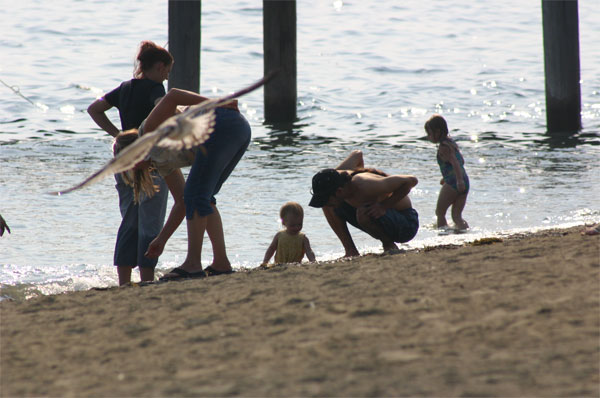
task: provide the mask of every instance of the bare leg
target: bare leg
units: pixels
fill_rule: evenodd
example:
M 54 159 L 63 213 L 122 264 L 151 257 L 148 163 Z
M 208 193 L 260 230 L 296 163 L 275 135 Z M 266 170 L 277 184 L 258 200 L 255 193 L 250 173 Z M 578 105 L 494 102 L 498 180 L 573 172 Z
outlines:
M 195 274 L 199 277 L 207 275 L 203 271 L 201 259 L 202 249 L 204 234 L 207 230 L 208 220 L 210 216 L 201 216 L 195 211 L 192 219 L 187 220 L 188 249 L 186 258 L 182 264 L 177 269 L 185 271 L 191 274 Z M 174 270 L 174 272 L 167 273 L 160 279 L 166 279 L 179 278 L 180 274 Z
M 453 189 L 450 185 L 445 183 L 441 187 L 436 208 L 437 223 L 437 227 L 440 228 L 447 227 L 446 214 L 448 208 L 455 202 L 458 195 L 456 190 Z
M 467 194 L 459 194 L 453 204 L 451 212 L 453 221 L 455 225 L 458 230 L 465 230 L 469 228 L 468 223 L 462 217 L 462 212 L 466 204 Z
M 360 255 L 353 241 L 348 229 L 346 222 L 336 215 L 333 207 L 325 206 L 323 209 L 324 214 L 330 226 L 343 245 L 345 250 L 345 257 L 351 257 Z
M 381 241 L 383 246 L 383 250 L 386 251 L 398 249 L 398 248 L 394 241 L 389 237 L 385 233 L 381 227 L 375 222 L 373 218 L 365 214 L 367 208 L 357 209 L 357 220 L 361 227 L 372 237 Z
M 202 271 L 201 254 L 204 234 L 206 230 L 208 218 L 207 216 L 199 216 L 197 212 L 194 212 L 193 218 L 187 221 L 188 249 L 186 258 L 180 268 L 191 273 Z
M 219 271 L 231 271 L 231 264 L 227 257 L 225 241 L 221 217 L 217 207 L 213 204 L 211 204 L 214 212 L 207 217 L 207 232 L 212 244 L 213 252 L 213 261 L 211 265 L 212 268 Z
M 131 282 L 131 278 L 132 270 L 135 267 L 129 266 L 117 266 L 117 270 L 119 281 L 119 286 L 122 286 L 127 284 Z
M 139 267 L 140 277 L 141 281 L 144 282 L 150 282 L 154 281 L 154 269 L 152 268 Z

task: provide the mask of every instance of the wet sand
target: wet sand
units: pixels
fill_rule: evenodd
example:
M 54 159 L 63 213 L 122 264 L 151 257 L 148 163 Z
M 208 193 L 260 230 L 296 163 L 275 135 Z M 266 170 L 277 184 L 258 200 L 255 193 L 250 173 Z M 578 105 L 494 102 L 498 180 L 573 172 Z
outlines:
M 600 397 L 600 236 L 582 236 L 578 227 L 455 247 L 441 247 L 390 255 L 368 255 L 350 260 L 304 265 L 289 265 L 194 280 L 69 293 L 17 302 L 0 302 L 0 393 L 1 397 L 34 396 L 60 397 L 299 396 L 405 396 Z

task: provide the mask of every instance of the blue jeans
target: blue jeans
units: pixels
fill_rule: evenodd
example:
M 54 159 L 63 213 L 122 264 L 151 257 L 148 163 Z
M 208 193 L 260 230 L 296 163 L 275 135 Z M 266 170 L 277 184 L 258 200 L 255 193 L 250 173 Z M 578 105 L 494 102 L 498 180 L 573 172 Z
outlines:
M 227 179 L 245 152 L 250 142 L 251 134 L 250 125 L 240 112 L 231 109 L 217 108 L 216 115 L 215 128 L 210 137 L 197 152 L 192 166 L 186 181 L 184 192 L 184 201 L 186 209 L 186 219 L 192 219 L 195 212 L 200 216 L 209 216 L 213 211 L 211 204 L 216 204 L 215 196 L 220 190 L 222 185 Z
M 155 269 L 158 259 L 149 259 L 144 256 L 150 243 L 159 233 L 162 229 L 166 213 L 168 190 L 165 181 L 156 174 L 152 174 L 154 182 L 161 189 L 149 199 L 144 193 L 140 193 L 140 203 L 134 203 L 134 195 L 133 188 L 125 183 L 120 174 L 116 174 L 115 178 L 117 182 L 116 187 L 119 197 L 119 206 L 122 217 L 122 221 L 117 234 L 114 256 L 114 265 L 119 266 L 137 266 Z

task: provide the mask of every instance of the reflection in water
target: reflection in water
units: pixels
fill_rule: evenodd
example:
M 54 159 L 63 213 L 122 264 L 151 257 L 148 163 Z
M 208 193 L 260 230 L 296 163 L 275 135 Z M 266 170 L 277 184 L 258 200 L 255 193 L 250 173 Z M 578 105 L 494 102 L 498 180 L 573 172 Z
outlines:
M 586 134 L 575 133 L 571 135 L 553 134 L 549 134 L 543 138 L 535 141 L 538 144 L 547 146 L 552 149 L 557 148 L 575 148 L 584 145 L 589 145 L 596 146 L 600 145 L 600 133 L 595 133 L 591 132 Z
M 305 135 L 303 129 L 310 125 L 305 123 L 299 124 L 301 123 L 295 123 L 286 125 L 284 129 L 281 124 L 273 125 L 263 124 L 266 128 L 266 136 L 260 136 L 253 139 L 253 142 L 260 145 L 261 149 L 266 149 L 270 148 L 275 149 L 283 146 L 292 147 L 304 145 L 327 145 L 336 141 L 337 137 L 309 136 Z

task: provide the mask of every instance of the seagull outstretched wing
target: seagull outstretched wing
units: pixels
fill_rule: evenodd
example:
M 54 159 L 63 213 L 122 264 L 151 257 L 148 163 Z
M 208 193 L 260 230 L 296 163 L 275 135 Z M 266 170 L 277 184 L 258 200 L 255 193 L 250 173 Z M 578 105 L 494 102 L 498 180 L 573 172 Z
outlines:
M 62 195 L 91 185 L 111 175 L 129 170 L 145 158 L 153 148 L 157 146 L 174 150 L 188 149 L 203 143 L 208 139 L 214 128 L 215 120 L 214 109 L 225 104 L 262 86 L 274 76 L 276 72 L 272 72 L 257 82 L 234 93 L 220 98 L 209 100 L 197 105 L 189 107 L 186 111 L 168 119 L 152 132 L 145 134 L 130 145 L 123 149 L 102 168 L 80 183 L 68 189 L 48 193 L 55 195 Z
M 203 143 L 208 139 L 214 128 L 215 119 L 214 108 L 207 109 L 207 103 L 213 101 L 205 101 L 204 103 L 190 107 L 176 118 L 171 118 L 162 123 L 156 130 L 170 131 L 163 135 L 161 139 L 156 142 L 156 146 L 173 150 L 188 149 Z

